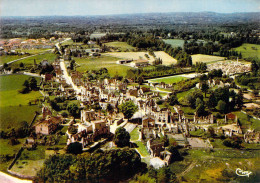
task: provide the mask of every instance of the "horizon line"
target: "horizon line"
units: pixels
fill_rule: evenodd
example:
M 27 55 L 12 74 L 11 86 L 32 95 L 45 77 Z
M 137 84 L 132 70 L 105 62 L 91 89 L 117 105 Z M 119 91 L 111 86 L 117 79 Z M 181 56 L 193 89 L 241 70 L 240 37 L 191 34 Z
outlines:
M 83 15 L 24 15 L 0 15 L 0 17 L 49 17 L 54 16 L 59 17 L 63 16 L 72 17 L 79 16 L 77 17 L 92 16 L 108 16 L 125 15 L 130 15 L 147 14 L 161 14 L 178 13 L 208 13 L 225 14 L 229 14 L 246 13 L 260 13 L 260 11 L 256 11 L 240 12 L 230 12 L 226 13 L 222 12 L 208 11 L 178 11 L 174 12 L 156 12 L 138 13 L 127 13 L 109 14 L 99 14 L 93 15 L 89 14 Z

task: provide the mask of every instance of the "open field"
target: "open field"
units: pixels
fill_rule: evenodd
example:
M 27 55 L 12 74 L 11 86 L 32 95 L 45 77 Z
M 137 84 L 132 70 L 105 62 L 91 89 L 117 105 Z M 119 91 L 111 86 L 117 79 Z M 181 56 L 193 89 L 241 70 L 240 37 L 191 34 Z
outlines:
M 35 59 L 37 64 L 39 64 L 42 60 L 46 59 L 47 60 L 51 63 L 52 62 L 56 59 L 57 56 L 53 53 L 45 52 L 47 53 L 42 54 L 27 58 L 24 59 L 16 62 L 12 64 L 17 64 L 18 66 L 21 62 L 25 64 L 30 64 L 30 65 L 34 64 L 34 59 Z
M 143 157 L 146 157 L 150 155 L 147 150 L 145 145 L 140 141 L 135 141 L 136 145 L 137 143 L 138 148 L 137 149 Z
M 17 91 L 23 87 L 24 86 L 22 86 L 25 80 L 30 78 L 30 76 L 24 75 L 6 75 L 4 76 L 0 76 L 1 89 L 0 90 L 0 107 L 13 106 L 24 105 L 28 105 L 28 102 L 31 100 L 38 99 L 36 98 L 40 98 L 43 96 L 37 91 L 32 91 L 26 94 L 22 94 Z M 36 78 L 40 83 L 41 78 L 37 77 Z
M 106 46 L 110 46 L 113 47 L 118 48 L 122 51 L 128 51 L 126 50 L 132 51 L 136 48 L 130 45 L 125 42 L 121 42 L 115 41 L 117 42 L 113 42 L 105 43 Z
M 254 44 L 242 44 L 241 46 L 234 49 L 234 50 L 242 53 L 242 57 L 245 58 L 254 57 L 258 57 L 259 60 L 260 58 L 260 45 Z
M 3 55 L 5 56 L 0 56 L 0 63 L 1 65 L 5 63 L 7 63 L 14 60 L 22 58 L 27 56 L 29 55 Z
M 93 33 L 90 35 L 90 39 L 95 38 L 100 38 L 106 35 L 106 33 Z
M 208 63 L 213 62 L 220 61 L 224 60 L 224 57 L 216 56 L 208 55 L 198 54 L 194 54 L 196 55 L 192 55 L 192 60 L 193 64 L 197 63 L 198 62 Z
M 1 115 L 0 122 L 0 130 L 6 130 L 14 128 L 19 128 L 22 121 L 25 121 L 29 123 L 31 122 L 35 114 L 35 111 L 40 111 L 40 108 L 36 105 L 28 106 L 14 106 L 0 107 L 0 117 Z
M 170 44 L 173 48 L 178 47 L 183 47 L 184 45 L 184 40 L 180 39 L 163 39 L 163 40 L 166 44 Z
M 24 52 L 32 54 L 36 54 L 41 53 L 52 49 L 49 48 L 45 49 L 47 48 L 42 48 L 40 49 L 17 49 L 16 51 L 20 52 Z
M 76 63 L 80 65 L 80 67 L 77 67 L 77 70 L 81 72 L 84 72 L 88 70 L 94 70 L 102 68 L 107 68 L 109 73 L 109 74 L 113 76 L 117 74 L 120 75 L 125 76 L 130 67 L 122 65 L 116 64 L 116 62 L 118 59 L 118 58 L 110 56 L 105 56 L 103 55 L 99 57 L 89 58 L 74 58 L 76 62 Z
M 145 54 L 148 54 L 150 58 L 147 60 L 151 63 L 150 64 L 156 59 L 154 57 L 149 55 L 148 52 L 112 52 L 104 54 L 107 55 L 115 57 L 118 57 L 120 59 L 132 59 L 136 60 L 139 59 L 144 59 L 146 60 Z M 177 62 L 177 60 L 176 60 L 169 55 L 163 51 L 158 51 L 154 52 L 157 58 L 161 58 L 163 62 L 163 65 L 167 65 L 176 64 Z
M 188 79 L 186 77 L 178 76 L 170 76 L 172 77 L 161 78 L 148 80 L 148 82 L 152 82 L 155 83 L 153 82 L 159 83 L 163 82 L 167 84 L 169 84 L 176 83 L 180 81 Z
M 42 98 L 42 95 L 37 91 L 31 91 L 30 93 L 26 94 L 22 94 L 18 93 L 18 90 L 21 89 L 23 84 L 26 79 L 30 78 L 30 76 L 24 75 L 7 75 L 3 76 L 0 76 L 0 81 L 1 85 L 0 92 L 0 125 L 1 129 L 8 129 L 14 127 L 19 127 L 19 123 L 22 121 L 26 121 L 29 123 L 33 118 L 35 114 L 35 111 L 38 111 L 39 109 L 37 105 L 28 106 L 28 102 L 31 100 L 34 100 L 38 98 Z M 37 78 L 38 82 L 40 81 L 40 78 Z

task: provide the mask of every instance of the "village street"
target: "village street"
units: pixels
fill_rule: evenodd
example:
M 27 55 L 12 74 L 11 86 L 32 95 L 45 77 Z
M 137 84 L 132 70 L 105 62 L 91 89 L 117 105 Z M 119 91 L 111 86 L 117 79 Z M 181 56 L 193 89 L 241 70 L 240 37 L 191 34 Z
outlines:
M 77 87 L 73 82 L 67 71 L 66 65 L 63 59 L 60 59 L 60 63 L 61 69 L 63 72 L 63 77 L 66 81 L 66 83 L 72 85 L 73 89 L 75 90 L 76 94 L 79 94 L 81 92 L 80 88 Z

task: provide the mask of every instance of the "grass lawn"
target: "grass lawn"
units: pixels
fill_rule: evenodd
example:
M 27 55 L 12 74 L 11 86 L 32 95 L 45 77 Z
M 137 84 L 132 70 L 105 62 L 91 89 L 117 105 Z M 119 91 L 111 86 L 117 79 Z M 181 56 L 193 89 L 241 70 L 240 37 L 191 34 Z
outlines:
M 138 127 L 136 128 L 130 133 L 131 139 L 131 141 L 137 141 L 139 138 L 139 133 L 140 135 L 139 128 Z
M 184 45 L 184 40 L 180 39 L 163 39 L 163 40 L 166 44 L 170 44 L 173 48 L 178 47 L 183 47 Z
M 160 83 L 162 82 L 165 82 L 167 84 L 176 83 L 180 81 L 188 79 L 188 78 L 180 76 L 170 76 L 172 77 L 167 77 L 163 78 L 151 79 L 147 81 Z
M 1 65 L 5 63 L 7 63 L 14 60 L 22 58 L 27 56 L 29 55 L 3 55 L 5 56 L 0 56 L 0 63 Z
M 109 56 L 103 56 L 103 55 L 99 57 L 89 58 L 74 58 L 76 62 L 76 63 L 80 65 L 80 67 L 77 67 L 77 71 L 84 72 L 90 70 L 94 70 L 102 68 L 107 68 L 110 75 L 113 76 L 117 74 L 123 76 L 125 76 L 130 67 L 122 65 L 116 64 L 116 61 L 119 60 L 118 58 Z
M 136 48 L 130 45 L 125 42 L 120 42 L 116 41 L 114 42 L 105 43 L 106 46 L 110 46 L 113 47 L 118 48 L 122 51 L 133 50 Z
M 198 54 L 194 54 L 196 55 L 192 55 L 192 63 L 194 64 L 198 62 L 209 63 L 210 63 L 218 61 L 223 61 L 224 59 L 224 57 L 210 55 Z
M 140 141 L 136 141 L 135 143 L 137 144 L 138 148 L 137 149 L 143 157 L 145 157 L 150 155 L 147 150 L 146 146 Z
M 235 48 L 234 50 L 242 53 L 242 57 L 245 58 L 254 57 L 258 57 L 260 60 L 260 45 L 254 44 L 245 44 L 247 43 L 243 44 L 239 47 Z
M 0 147 L 1 147 L 0 151 L 0 155 L 8 155 L 6 154 L 12 155 L 17 153 L 22 146 L 25 140 L 26 139 L 18 139 L 20 143 L 16 145 L 13 145 L 13 147 L 10 143 L 10 140 L 8 139 L 0 139 Z

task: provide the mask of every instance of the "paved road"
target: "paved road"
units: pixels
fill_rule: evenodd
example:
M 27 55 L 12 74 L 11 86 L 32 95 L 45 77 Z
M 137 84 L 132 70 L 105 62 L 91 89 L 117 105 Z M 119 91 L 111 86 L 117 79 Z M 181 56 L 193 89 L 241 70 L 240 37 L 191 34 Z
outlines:
M 73 88 L 76 92 L 78 95 L 81 91 L 80 88 L 77 87 L 73 82 L 67 71 L 67 69 L 65 63 L 63 59 L 61 59 L 60 62 L 61 69 L 63 72 L 63 77 L 66 81 L 66 83 L 72 85 Z
M 0 182 L 3 183 L 32 183 L 32 181 L 30 180 L 24 180 L 14 177 L 2 172 L 0 172 Z

